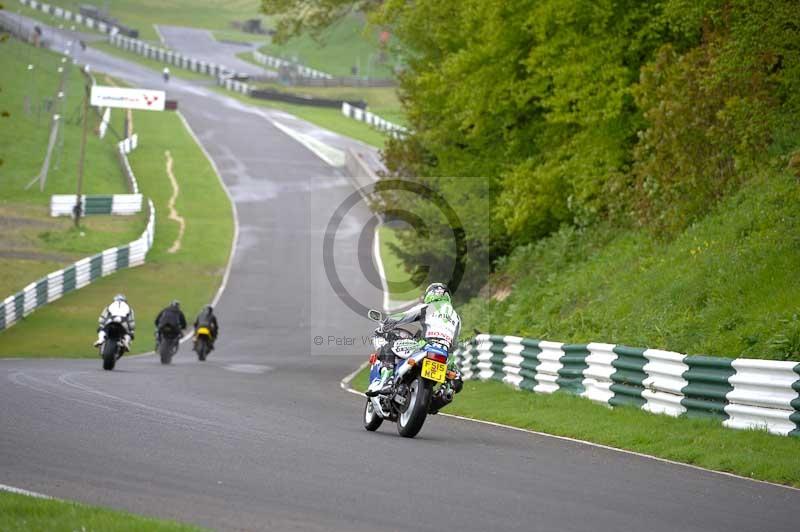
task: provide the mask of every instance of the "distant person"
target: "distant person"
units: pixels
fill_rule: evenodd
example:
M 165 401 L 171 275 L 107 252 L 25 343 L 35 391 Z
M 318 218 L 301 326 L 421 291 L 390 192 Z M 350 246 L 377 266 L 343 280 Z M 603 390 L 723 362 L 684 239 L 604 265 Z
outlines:
M 156 329 L 155 333 L 156 337 L 156 350 L 163 334 L 166 329 L 173 329 L 174 332 L 183 331 L 187 326 L 187 322 L 184 314 L 180 308 L 180 301 L 174 300 L 159 313 L 154 322 Z
M 164 82 L 169 82 L 170 76 L 170 71 L 168 67 L 164 67 L 163 72 L 162 70 L 163 74 Z
M 209 329 L 212 338 L 210 347 L 212 351 L 219 332 L 219 328 L 216 316 L 214 314 L 212 305 L 206 305 L 197 316 L 193 324 L 195 335 L 200 327 L 205 327 Z
M 134 312 L 127 302 L 126 297 L 122 294 L 117 294 L 112 301 L 101 313 L 98 319 L 98 340 L 93 344 L 95 348 L 103 344 L 106 336 L 105 327 L 109 322 L 118 320 L 122 324 L 126 331 L 123 341 L 125 350 L 130 351 L 130 342 L 133 340 L 135 332 L 135 319 Z

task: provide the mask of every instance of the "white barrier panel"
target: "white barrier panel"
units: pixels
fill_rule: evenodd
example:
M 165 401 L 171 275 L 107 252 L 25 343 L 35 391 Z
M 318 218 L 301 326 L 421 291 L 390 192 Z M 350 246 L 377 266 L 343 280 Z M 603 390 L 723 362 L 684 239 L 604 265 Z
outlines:
M 649 362 L 642 368 L 648 376 L 643 382 L 644 390 L 641 396 L 648 401 L 642 408 L 653 413 L 670 415 L 676 417 L 686 412 L 686 408 L 680 404 L 683 396 L 681 391 L 689 382 L 681 376 L 690 368 L 683 361 L 685 355 L 678 353 L 653 349 L 647 349 L 643 355 Z

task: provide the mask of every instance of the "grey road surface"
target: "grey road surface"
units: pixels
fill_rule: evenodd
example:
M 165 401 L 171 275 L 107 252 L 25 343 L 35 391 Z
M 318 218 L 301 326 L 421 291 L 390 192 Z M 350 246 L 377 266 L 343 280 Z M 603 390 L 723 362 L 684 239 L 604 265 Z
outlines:
M 330 287 L 321 264 L 321 241 L 332 212 L 353 190 L 343 174 L 275 125 L 272 115 L 190 83 L 176 80 L 168 89 L 215 162 L 237 205 L 240 234 L 229 282 L 218 306 L 222 329 L 219 348 L 206 363 L 198 363 L 184 344 L 173 366 L 161 366 L 154 357 L 123 358 L 114 372 L 102 372 L 99 360 L 0 360 L 0 482 L 60 497 L 228 530 L 456 531 L 795 531 L 800 492 L 566 441 L 441 417 L 431 417 L 416 440 L 401 439 L 390 424 L 373 434 L 361 428 L 362 398 L 340 391 L 339 380 L 366 357 L 359 336 L 369 334 L 371 323 L 349 311 Z M 380 305 L 381 294 L 358 270 L 358 258 L 371 250 L 357 238 L 370 213 L 361 205 L 343 225 L 334 259 L 352 294 L 365 304 Z M 91 50 L 81 59 L 137 85 L 158 88 L 160 74 Z M 356 345 L 342 348 L 327 344 L 330 339 L 352 337 Z M 348 142 L 305 125 L 308 133 L 340 143 Z M 317 347 L 313 337 L 321 336 L 325 345 Z

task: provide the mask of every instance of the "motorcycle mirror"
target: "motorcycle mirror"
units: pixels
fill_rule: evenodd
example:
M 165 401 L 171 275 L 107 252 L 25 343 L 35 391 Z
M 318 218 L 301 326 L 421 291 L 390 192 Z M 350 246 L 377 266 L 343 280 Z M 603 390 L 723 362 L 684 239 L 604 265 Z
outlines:
M 374 309 L 370 309 L 368 312 L 368 318 L 372 320 L 377 322 L 381 322 L 383 318 L 383 314 L 379 311 Z

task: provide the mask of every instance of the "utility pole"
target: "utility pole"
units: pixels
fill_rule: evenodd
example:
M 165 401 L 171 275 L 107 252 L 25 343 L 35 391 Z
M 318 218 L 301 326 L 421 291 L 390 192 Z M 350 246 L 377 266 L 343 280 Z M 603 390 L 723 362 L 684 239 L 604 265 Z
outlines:
M 78 167 L 78 174 L 76 200 L 76 204 L 73 209 L 75 228 L 79 227 L 79 221 L 82 213 L 81 200 L 85 153 L 88 131 L 89 100 L 90 96 L 90 86 L 87 79 L 84 96 L 83 109 L 83 126 L 82 137 Z

